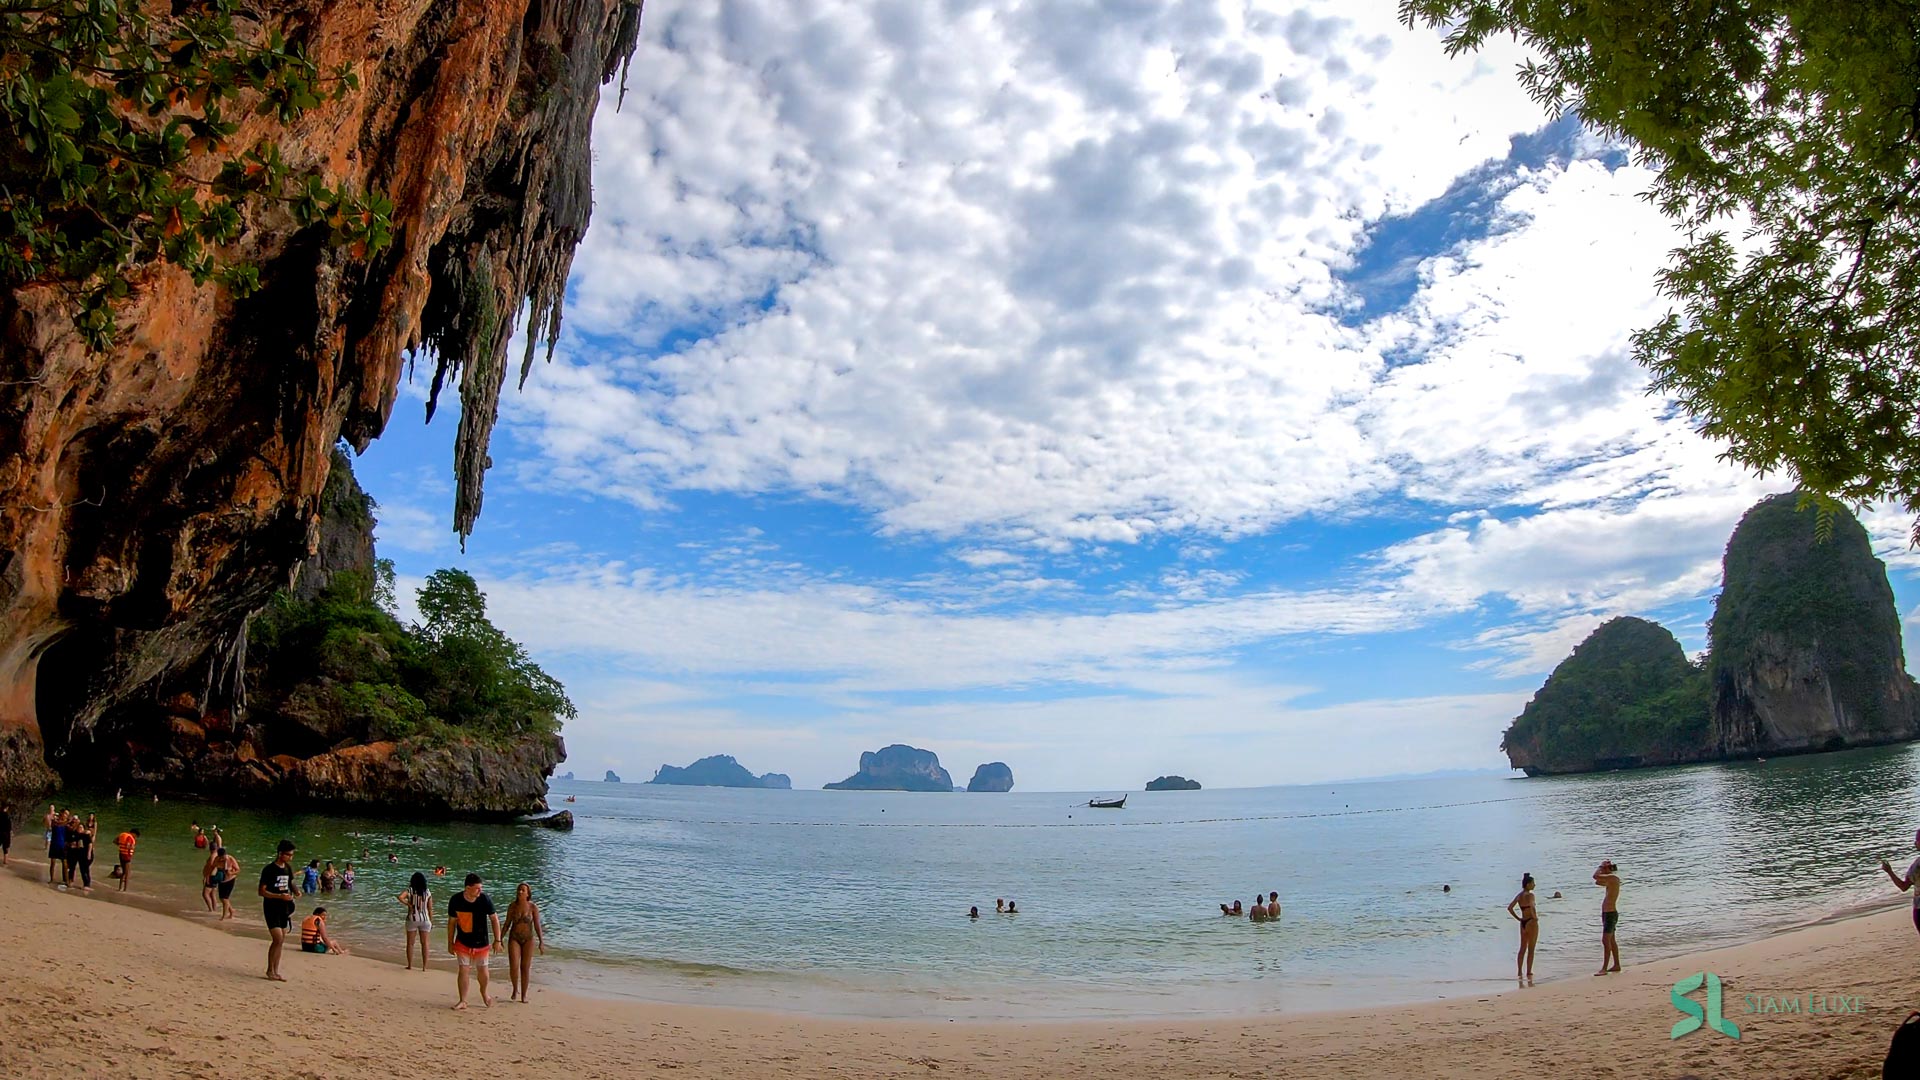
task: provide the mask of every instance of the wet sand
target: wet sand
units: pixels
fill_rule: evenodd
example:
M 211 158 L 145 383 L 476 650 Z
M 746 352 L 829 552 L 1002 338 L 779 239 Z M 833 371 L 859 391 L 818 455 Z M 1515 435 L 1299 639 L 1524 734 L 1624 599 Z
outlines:
M 1920 1002 L 1920 943 L 1905 908 L 1823 923 L 1751 943 L 1670 959 L 1596 979 L 1583 971 L 1508 993 L 1403 1007 L 1220 1020 L 1075 1023 L 855 1021 L 592 998 L 541 987 L 537 962 L 531 1004 L 507 1003 L 504 969 L 496 963 L 495 1006 L 454 1013 L 454 971 L 437 928 L 435 969 L 425 974 L 368 958 L 286 953 L 284 985 L 263 980 L 265 941 L 115 901 L 64 894 L 10 872 L 0 875 L 0 1028 L 8 1077 L 349 1077 L 424 1073 L 496 1077 L 769 1076 L 912 1077 L 1245 1077 L 1502 1076 L 1659 1077 L 1664 1076 L 1877 1077 L 1891 1032 Z M 1672 983 L 1699 970 L 1717 973 L 1725 985 L 1724 1014 L 1742 1030 L 1739 1041 L 1703 1028 L 1673 1040 Z M 1747 1005 L 1810 995 L 1831 1012 L 1748 1012 Z M 243 924 L 259 932 L 258 899 L 235 897 Z M 1634 960 L 1629 921 L 1623 924 L 1622 953 Z

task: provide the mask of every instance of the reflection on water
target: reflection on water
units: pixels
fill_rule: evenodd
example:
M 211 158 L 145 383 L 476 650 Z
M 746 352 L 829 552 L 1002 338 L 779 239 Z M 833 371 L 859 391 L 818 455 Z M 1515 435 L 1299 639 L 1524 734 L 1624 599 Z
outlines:
M 1536 970 L 1542 977 L 1585 973 L 1598 963 L 1598 893 L 1589 876 L 1603 857 L 1622 866 L 1621 945 L 1626 962 L 1742 940 L 1892 892 L 1876 872 L 1879 859 L 1909 860 L 1920 756 L 1903 747 L 1727 765 L 1526 780 L 1490 777 L 1197 792 L 1134 793 L 1124 811 L 1088 811 L 1084 794 L 949 795 L 672 788 L 573 782 L 554 789 L 577 795 L 575 832 L 464 824 L 418 824 L 91 799 L 110 827 L 143 826 L 139 883 L 174 888 L 188 909 L 200 853 L 190 847 L 188 821 L 222 824 L 244 867 L 235 905 L 250 926 L 260 919 L 251 884 L 283 834 L 308 858 L 355 861 L 360 887 L 325 899 L 341 938 L 399 954 L 401 909 L 393 899 L 414 869 L 452 868 L 433 884 L 440 904 L 469 869 L 480 870 L 502 906 L 522 879 L 533 885 L 550 929 L 550 969 L 582 988 L 663 998 L 884 1015 L 1073 1016 L 1300 1009 L 1482 992 L 1509 985 L 1515 930 L 1504 909 L 1524 871 L 1537 876 L 1542 930 Z M 1279 890 L 1286 914 L 1272 926 L 1220 917 L 1217 904 Z M 1022 915 L 993 916 L 995 898 L 1018 899 Z

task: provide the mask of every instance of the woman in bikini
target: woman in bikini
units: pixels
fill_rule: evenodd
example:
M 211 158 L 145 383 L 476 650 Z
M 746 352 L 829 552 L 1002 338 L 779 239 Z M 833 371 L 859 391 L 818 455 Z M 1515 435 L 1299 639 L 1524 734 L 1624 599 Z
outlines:
M 427 970 L 428 940 L 432 925 L 431 915 L 432 899 L 424 873 L 414 872 L 408 888 L 396 897 L 406 908 L 406 931 L 407 969 L 412 970 L 412 958 L 414 942 L 418 939 L 421 956 L 421 970 Z
M 1507 906 L 1507 910 L 1520 924 L 1520 936 L 1516 964 L 1517 979 L 1532 980 L 1533 956 L 1537 942 L 1539 926 L 1535 905 L 1534 888 L 1534 878 L 1529 873 L 1523 874 L 1521 891 Z
M 540 954 L 544 955 L 544 931 L 538 907 L 533 901 L 529 884 L 522 882 L 516 888 L 515 899 L 507 909 L 503 929 L 507 941 L 508 967 L 512 990 L 509 999 L 527 1003 L 531 963 L 536 938 Z

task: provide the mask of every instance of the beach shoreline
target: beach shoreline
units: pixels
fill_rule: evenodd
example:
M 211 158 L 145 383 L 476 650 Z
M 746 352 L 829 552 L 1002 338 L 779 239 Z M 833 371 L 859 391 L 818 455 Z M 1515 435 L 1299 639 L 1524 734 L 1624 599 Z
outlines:
M 1653 1075 L 1877 1076 L 1890 1033 L 1920 1000 L 1905 974 L 1920 947 L 1905 911 L 1868 914 L 1680 957 L 1636 965 L 1627 939 L 1628 970 L 1602 978 L 1568 977 L 1504 993 L 1406 1006 L 1205 1020 L 997 1022 L 853 1020 L 599 998 L 549 987 L 536 979 L 530 1005 L 508 1004 L 496 976 L 496 1007 L 452 1014 L 454 976 L 449 962 L 425 974 L 368 958 L 286 953 L 287 984 L 267 983 L 257 912 L 241 908 L 242 931 L 229 934 L 127 903 L 88 904 L 17 874 L 1 875 L 0 1016 L 28 1076 L 228 1077 L 272 1075 L 352 1076 L 434 1065 L 504 1076 L 626 1076 L 658 1069 L 714 1080 L 750 1071 L 806 1076 L 1044 1075 L 1065 1077 L 1290 1075 L 1373 1076 L 1385 1071 L 1432 1076 Z M 1725 982 L 1728 1014 L 1743 1028 L 1739 1041 L 1706 1031 L 1671 1040 L 1673 982 L 1704 969 Z M 1735 1011 L 1745 1000 L 1835 994 L 1860 1003 L 1860 1010 L 1814 1015 L 1748 1015 Z

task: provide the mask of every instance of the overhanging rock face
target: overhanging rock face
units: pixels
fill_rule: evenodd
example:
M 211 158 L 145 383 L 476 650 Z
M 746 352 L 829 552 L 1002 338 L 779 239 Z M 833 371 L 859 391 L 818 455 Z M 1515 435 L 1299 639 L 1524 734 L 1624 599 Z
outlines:
M 122 717 L 189 690 L 202 711 L 229 707 L 247 618 L 314 548 L 332 448 L 341 437 L 362 449 L 387 425 L 406 349 L 427 349 L 436 388 L 457 386 L 461 399 L 453 525 L 464 533 L 478 515 L 490 432 L 511 360 L 505 353 L 515 314 L 529 305 L 540 337 L 557 333 L 563 285 L 591 212 L 589 134 L 601 84 L 619 72 L 637 42 L 640 4 L 621 0 L 315 0 L 264 6 L 302 41 L 323 70 L 351 62 L 361 88 L 275 131 L 269 119 L 251 118 L 238 139 L 276 138 L 289 163 L 388 194 L 394 205 L 394 244 L 371 261 L 355 261 L 273 207 L 251 222 L 237 254 L 260 267 L 262 290 L 241 302 L 165 266 L 146 273 L 120 316 L 121 340 L 112 350 L 89 354 L 73 332 L 61 292 L 43 286 L 0 296 L 0 802 L 16 802 L 51 785 L 54 767 L 82 761 Z

